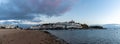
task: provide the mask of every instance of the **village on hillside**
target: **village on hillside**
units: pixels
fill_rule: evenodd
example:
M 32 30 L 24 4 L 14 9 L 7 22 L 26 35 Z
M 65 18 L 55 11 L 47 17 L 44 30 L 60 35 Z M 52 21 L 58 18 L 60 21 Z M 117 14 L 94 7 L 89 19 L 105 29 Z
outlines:
M 63 22 L 51 23 L 41 24 L 43 25 L 32 26 L 31 29 L 62 29 L 75 28 L 83 28 L 83 27 L 82 24 L 74 22 L 75 21 L 71 21 L 67 22 Z M 84 28 L 88 28 L 88 25 L 84 24 L 85 27 Z
M 1 24 L 0 25 L 0 29 L 15 29 L 19 28 L 19 26 L 13 25 L 7 25 L 3 24 L 5 25 Z
M 47 23 L 43 24 L 30 27 L 30 29 L 87 29 L 92 28 L 99 29 L 103 29 L 103 27 L 101 26 L 89 26 L 86 24 L 84 24 L 78 23 L 72 20 L 72 21 L 67 22 L 63 22 L 51 23 Z
M 90 26 L 86 24 L 84 24 L 78 23 L 72 20 L 72 21 L 67 22 L 63 22 L 51 23 L 40 24 L 33 26 L 32 26 L 28 28 L 23 28 L 16 25 L 0 25 L 0 29 L 20 29 L 33 30 L 47 30 L 56 29 L 54 30 L 58 29 L 62 30 L 63 29 L 105 29 L 101 26 Z

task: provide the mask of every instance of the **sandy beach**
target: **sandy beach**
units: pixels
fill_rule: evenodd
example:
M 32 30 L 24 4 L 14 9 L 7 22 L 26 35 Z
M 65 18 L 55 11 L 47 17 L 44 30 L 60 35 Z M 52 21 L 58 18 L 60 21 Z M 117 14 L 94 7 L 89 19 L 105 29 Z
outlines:
M 65 44 L 67 43 L 63 41 L 58 39 L 58 38 L 46 32 L 42 31 L 31 30 L 27 30 L 13 29 L 0 29 L 0 44 Z

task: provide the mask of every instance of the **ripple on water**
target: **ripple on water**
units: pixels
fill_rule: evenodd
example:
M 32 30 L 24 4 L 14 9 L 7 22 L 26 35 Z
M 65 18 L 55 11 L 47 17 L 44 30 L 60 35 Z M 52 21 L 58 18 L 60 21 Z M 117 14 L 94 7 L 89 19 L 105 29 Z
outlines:
M 59 31 L 61 30 L 57 31 L 56 30 L 54 31 L 48 31 L 50 32 L 56 36 L 65 40 L 66 41 L 67 41 L 71 44 L 120 44 L 120 29 L 115 29 L 117 30 L 113 29 L 108 30 L 110 29 L 106 30 L 71 30 L 73 31 L 67 30 L 63 30 Z

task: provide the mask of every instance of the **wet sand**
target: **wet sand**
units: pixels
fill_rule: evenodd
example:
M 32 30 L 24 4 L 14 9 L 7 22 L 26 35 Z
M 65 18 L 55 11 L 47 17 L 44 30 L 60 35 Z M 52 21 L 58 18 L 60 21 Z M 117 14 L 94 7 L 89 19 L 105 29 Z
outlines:
M 47 32 L 41 31 L 31 30 L 27 30 L 13 29 L 0 29 L 0 44 L 65 44 L 67 43 L 59 39 Z

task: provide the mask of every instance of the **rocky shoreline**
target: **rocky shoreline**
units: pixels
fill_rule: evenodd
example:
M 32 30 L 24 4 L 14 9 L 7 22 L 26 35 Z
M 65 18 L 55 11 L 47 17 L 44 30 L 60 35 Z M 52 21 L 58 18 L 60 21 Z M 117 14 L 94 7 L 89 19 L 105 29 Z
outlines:
M 60 39 L 57 37 L 46 31 L 34 30 L 27 30 L 13 29 L 0 29 L 0 44 L 70 44 L 65 41 L 61 39 Z
M 50 35 L 52 36 L 50 37 L 54 37 L 56 41 L 59 41 L 60 43 L 61 44 L 70 44 L 68 43 L 62 39 L 59 38 L 54 35 L 53 35 L 47 31 L 44 31 L 44 33 L 46 33 Z
M 64 28 L 44 28 L 40 29 L 42 28 L 38 29 L 31 29 L 27 28 L 29 29 L 21 29 L 24 30 L 104 30 L 108 28 L 66 28 L 68 29 Z

